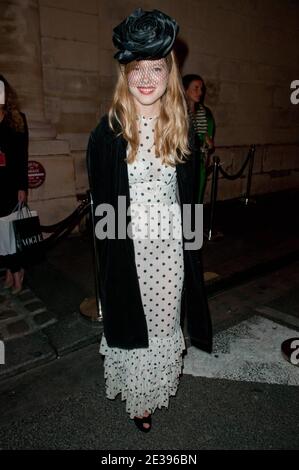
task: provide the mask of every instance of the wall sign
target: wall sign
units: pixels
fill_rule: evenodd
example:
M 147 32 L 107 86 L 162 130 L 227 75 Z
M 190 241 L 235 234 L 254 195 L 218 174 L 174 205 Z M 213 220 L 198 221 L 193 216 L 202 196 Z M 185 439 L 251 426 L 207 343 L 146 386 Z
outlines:
M 30 160 L 28 163 L 28 184 L 31 189 L 40 187 L 44 182 L 46 177 L 46 172 L 44 168 L 39 162 Z

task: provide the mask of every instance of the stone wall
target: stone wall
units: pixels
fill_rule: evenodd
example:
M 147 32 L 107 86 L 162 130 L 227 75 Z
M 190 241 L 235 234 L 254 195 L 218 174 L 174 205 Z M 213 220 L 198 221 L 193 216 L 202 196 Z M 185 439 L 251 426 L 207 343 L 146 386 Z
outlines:
M 228 172 L 236 173 L 246 156 L 250 144 L 257 144 L 252 183 L 252 193 L 257 194 L 295 187 L 299 181 L 299 108 L 290 103 L 290 82 L 299 77 L 299 54 L 297 46 L 299 42 L 299 8 L 296 2 L 281 0 L 212 0 L 170 0 L 156 1 L 142 0 L 137 3 L 144 9 L 158 8 L 175 17 L 180 25 L 180 40 L 187 55 L 182 65 L 182 73 L 200 73 L 207 84 L 206 104 L 212 109 L 217 124 L 216 141 L 216 152 Z M 113 57 L 114 51 L 111 39 L 111 33 L 114 26 L 136 7 L 136 2 L 129 0 L 88 0 L 84 2 L 67 0 L 39 0 L 40 6 L 43 67 L 46 117 L 55 125 L 60 138 L 69 140 L 74 166 L 76 192 L 83 192 L 87 187 L 85 163 L 85 150 L 89 132 L 108 108 L 116 79 L 116 65 Z M 246 170 L 243 178 L 231 182 L 220 178 L 219 185 L 219 199 L 225 199 L 241 196 L 246 190 Z M 206 200 L 210 196 L 207 185 Z
M 178 20 L 180 27 L 180 57 L 182 64 L 182 73 L 198 73 L 203 76 L 207 86 L 206 104 L 211 108 L 216 120 L 216 150 L 226 170 L 233 173 L 240 167 L 251 143 L 257 145 L 255 164 L 253 173 L 252 192 L 257 194 L 291 188 L 298 185 L 299 154 L 299 107 L 290 103 L 290 82 L 299 78 L 299 4 L 293 0 L 162 0 L 133 0 L 1 0 L 0 7 L 9 5 L 0 19 L 5 40 L 10 37 L 9 47 L 0 41 L 0 67 L 19 91 L 26 109 L 33 118 L 41 120 L 42 114 L 55 131 L 56 144 L 48 144 L 44 140 L 44 151 L 37 155 L 43 145 L 31 142 L 31 158 L 42 160 L 46 167 L 48 179 L 43 187 L 31 191 L 30 197 L 41 212 L 44 223 L 52 223 L 65 216 L 76 206 L 76 194 L 84 192 L 88 186 L 85 165 L 85 153 L 89 132 L 108 109 L 117 74 L 111 37 L 113 27 L 138 6 L 148 9 L 159 8 Z M 219 185 L 219 199 L 237 197 L 245 191 L 246 177 L 235 181 L 220 180 Z M 18 72 L 20 66 L 25 74 L 28 67 L 29 78 L 22 84 Z M 17 34 L 12 34 L 11 21 L 19 25 Z M 30 66 L 36 53 L 38 58 L 36 67 Z M 55 146 L 59 150 L 55 156 L 52 151 Z M 25 99 L 29 92 L 31 104 Z M 27 62 L 23 58 L 25 53 L 29 58 Z
M 182 73 L 198 73 L 204 78 L 207 87 L 206 104 L 212 109 L 216 122 L 216 153 L 220 158 L 224 168 L 231 173 L 236 173 L 246 157 L 250 144 L 257 144 L 252 183 L 252 194 L 259 194 L 296 187 L 299 183 L 299 105 L 295 106 L 290 101 L 290 83 L 299 77 L 299 4 L 293 1 L 273 0 L 187 0 L 183 2 L 170 0 L 156 1 L 145 0 L 138 3 L 145 9 L 157 8 L 163 10 L 177 19 L 180 25 L 180 38 L 183 61 Z M 111 41 L 111 29 L 135 8 L 136 2 L 116 0 L 112 3 L 108 1 L 101 1 L 101 16 L 107 27 L 101 28 L 100 53 L 102 82 L 111 83 L 108 95 L 112 93 L 114 75 L 112 62 L 113 48 Z M 220 177 L 218 195 L 220 199 L 235 198 L 245 193 L 247 169 L 243 178 L 231 182 Z M 206 193 L 206 201 L 209 197 L 210 181 Z
M 250 195 L 257 195 L 299 187 L 299 166 L 298 162 L 299 144 L 286 144 L 282 145 L 278 144 L 261 144 L 256 146 L 250 191 Z M 250 147 L 241 145 L 239 146 L 219 146 L 214 154 L 220 157 L 220 163 L 223 169 L 230 175 L 234 175 L 238 172 L 246 158 Z M 219 173 L 218 188 L 218 199 L 228 199 L 237 198 L 245 196 L 247 188 L 247 180 L 249 165 L 247 165 L 241 177 L 232 181 L 225 178 Z M 210 193 L 212 176 L 209 176 L 205 196 L 205 202 L 210 201 Z
M 73 160 L 76 193 L 84 192 L 88 185 L 85 164 L 85 152 L 89 132 L 95 125 L 100 115 L 101 101 L 99 96 L 100 82 L 99 51 L 100 46 L 99 37 L 99 4 L 97 0 L 74 1 L 68 0 L 39 0 L 40 8 L 41 39 L 46 117 L 55 125 L 59 139 L 68 139 Z

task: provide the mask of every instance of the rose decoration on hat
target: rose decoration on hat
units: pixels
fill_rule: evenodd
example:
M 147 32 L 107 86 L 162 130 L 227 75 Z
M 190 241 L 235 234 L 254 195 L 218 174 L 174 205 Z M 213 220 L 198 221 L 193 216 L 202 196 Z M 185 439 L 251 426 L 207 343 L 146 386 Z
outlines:
M 115 46 L 119 51 L 114 56 L 120 63 L 125 64 L 135 60 L 159 59 L 168 55 L 173 46 L 179 27 L 175 20 L 158 10 L 148 11 L 143 11 L 140 7 L 124 20 L 124 21 L 114 28 L 113 33 L 113 42 Z

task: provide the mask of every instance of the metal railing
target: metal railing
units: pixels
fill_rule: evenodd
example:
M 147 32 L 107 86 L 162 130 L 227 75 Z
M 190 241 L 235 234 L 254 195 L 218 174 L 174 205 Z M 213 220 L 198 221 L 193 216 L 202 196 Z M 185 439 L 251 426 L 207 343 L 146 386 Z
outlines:
M 250 198 L 251 186 L 255 152 L 256 148 L 255 145 L 251 145 L 246 158 L 240 169 L 237 173 L 233 175 L 228 173 L 222 168 L 222 164 L 218 156 L 213 156 L 213 163 L 208 170 L 208 172 L 212 172 L 211 192 L 210 199 L 210 212 L 209 216 L 208 237 L 207 235 L 208 241 L 212 239 L 214 230 L 215 212 L 217 199 L 218 185 L 219 173 L 226 179 L 230 180 L 234 180 L 241 177 L 243 174 L 245 169 L 249 163 L 249 166 L 247 176 L 247 181 L 245 197 L 245 205 L 248 205 Z

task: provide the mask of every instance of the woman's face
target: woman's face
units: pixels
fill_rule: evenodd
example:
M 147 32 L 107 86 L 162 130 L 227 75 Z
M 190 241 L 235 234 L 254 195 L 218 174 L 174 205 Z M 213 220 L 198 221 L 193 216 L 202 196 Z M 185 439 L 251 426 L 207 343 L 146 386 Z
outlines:
M 187 99 L 188 99 L 194 103 L 199 103 L 202 96 L 202 94 L 203 82 L 200 80 L 195 80 L 191 82 L 186 92 Z
M 157 60 L 146 60 L 136 61 L 130 68 L 127 75 L 128 86 L 131 93 L 136 104 L 144 106 L 149 106 L 155 104 L 164 94 L 167 88 L 169 73 L 166 61 L 165 59 L 161 59 Z

